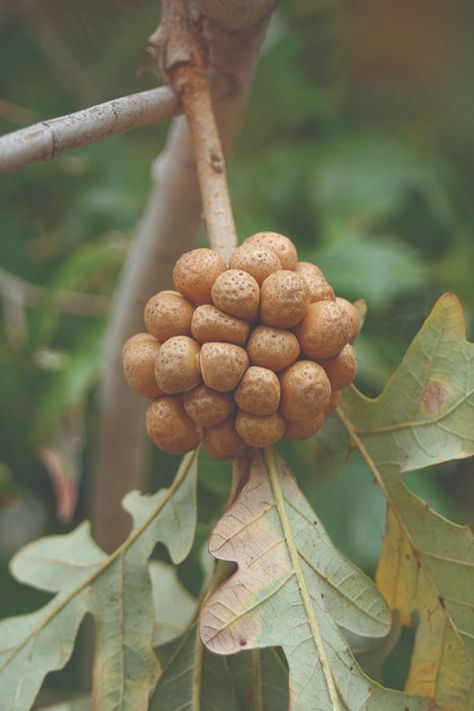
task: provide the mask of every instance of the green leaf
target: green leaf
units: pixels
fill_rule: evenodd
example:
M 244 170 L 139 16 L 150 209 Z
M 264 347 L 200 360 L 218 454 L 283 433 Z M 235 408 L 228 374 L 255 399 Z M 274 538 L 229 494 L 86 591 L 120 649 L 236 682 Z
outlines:
M 343 294 L 352 299 L 356 299 L 363 295 L 371 311 L 382 311 L 393 305 L 394 299 L 409 292 L 423 289 L 426 283 L 425 268 L 418 253 L 407 245 L 388 236 L 366 237 L 360 235 L 344 226 L 337 226 L 337 239 L 333 239 L 329 244 L 319 249 L 317 253 L 309 254 L 309 260 L 318 264 L 337 293 Z
M 82 697 L 78 697 L 78 698 L 56 704 L 52 706 L 45 707 L 41 707 L 38 711 L 93 711 L 92 706 L 92 702 L 90 698 Z
M 438 300 L 432 312 L 410 346 L 400 366 L 376 399 L 367 398 L 353 387 L 344 393 L 343 410 L 378 464 L 389 462 L 398 466 L 401 471 L 413 470 L 443 461 L 468 457 L 474 455 L 474 345 L 465 341 L 465 328 L 460 304 L 454 295 L 446 294 Z
M 64 370 L 51 376 L 48 385 L 41 394 L 35 410 L 32 426 L 34 439 L 41 445 L 45 444 L 55 433 L 64 414 L 72 409 L 82 410 L 86 396 L 96 378 L 101 360 L 101 354 L 103 330 L 103 324 L 100 323 L 88 328 L 81 341 L 72 351 L 69 359 Z
M 54 293 L 61 290 L 92 291 L 107 291 L 110 284 L 123 263 L 127 245 L 124 235 L 118 233 L 111 235 L 107 234 L 92 242 L 77 245 L 76 249 L 64 259 L 50 287 L 50 296 L 54 297 Z
M 394 213 L 400 206 L 404 198 L 415 189 L 426 191 L 432 187 L 434 180 L 425 156 L 419 154 L 414 144 L 386 134 L 353 133 L 345 137 L 339 135 L 333 140 L 325 144 L 315 164 L 313 177 L 310 181 L 310 189 L 315 207 L 319 214 L 334 215 L 347 219 L 369 222 L 385 219 Z
M 155 630 L 153 642 L 154 646 L 166 644 L 180 636 L 187 630 L 196 613 L 198 602 L 184 587 L 179 580 L 175 567 L 161 561 L 152 561 L 149 566 L 152 590 L 152 595 L 155 612 Z
M 242 711 L 288 711 L 288 670 L 280 656 L 274 649 L 256 649 L 246 653 L 241 653 L 232 658 L 231 671 L 236 687 Z
M 367 678 L 357 665 L 338 625 L 362 636 L 383 636 L 389 629 L 390 619 L 382 598 L 371 581 L 337 551 L 299 489 L 291 472 L 280 458 L 275 460 L 272 450 L 267 450 L 263 458 L 259 453 L 252 462 L 249 479 L 236 500 L 219 521 L 210 539 L 209 550 L 216 557 L 237 562 L 238 570 L 205 602 L 200 615 L 201 637 L 209 650 L 224 654 L 232 654 L 242 650 L 281 645 L 288 661 L 290 678 L 290 710 L 295 711 L 322 711 L 344 709 L 399 710 L 407 700 L 402 694 L 385 690 Z M 410 708 L 417 711 L 428 708 L 423 701 L 410 699 Z
M 355 657 L 362 668 L 370 677 L 382 683 L 384 667 L 386 659 L 396 645 L 400 637 L 401 627 L 398 615 L 396 612 L 393 616 L 392 624 L 388 634 L 381 638 L 367 638 L 356 636 L 346 631 L 345 636 Z
M 150 711 L 219 711 L 223 709 L 227 711 L 240 711 L 232 679 L 225 658 L 211 653 L 205 649 L 198 635 L 196 625 L 193 625 L 184 636 L 164 665 L 163 670 L 150 705 Z
M 368 399 L 354 388 L 344 396 L 339 416 L 347 428 L 353 443 L 361 452 L 388 501 L 388 522 L 382 555 L 377 574 L 377 582 L 391 608 L 399 610 L 402 624 L 409 624 L 413 612 L 418 611 L 419 623 L 407 686 L 408 691 L 434 697 L 444 708 L 454 711 L 473 708 L 474 702 L 474 537 L 469 529 L 454 524 L 433 511 L 407 488 L 402 479 L 402 472 L 446 460 L 466 457 L 474 454 L 474 345 L 467 342 L 461 309 L 456 298 L 449 294 L 440 299 L 411 345 L 400 366 L 378 398 Z
M 47 673 L 62 668 L 71 656 L 77 631 L 85 613 L 92 613 L 96 624 L 96 649 L 94 663 L 93 707 L 104 711 L 145 707 L 156 682 L 159 666 L 153 650 L 154 614 L 148 559 L 158 541 L 165 543 L 174 562 L 183 561 L 192 546 L 196 522 L 196 453 L 186 456 L 172 485 L 152 496 L 131 492 L 124 498 L 123 506 L 133 517 L 133 527 L 128 539 L 109 557 L 91 539 L 88 522 L 82 524 L 70 534 L 42 539 L 29 545 L 19 552 L 10 565 L 13 573 L 19 581 L 56 594 L 48 604 L 36 612 L 0 622 L 0 698 L 11 699 L 9 711 L 26 711 L 30 708 Z

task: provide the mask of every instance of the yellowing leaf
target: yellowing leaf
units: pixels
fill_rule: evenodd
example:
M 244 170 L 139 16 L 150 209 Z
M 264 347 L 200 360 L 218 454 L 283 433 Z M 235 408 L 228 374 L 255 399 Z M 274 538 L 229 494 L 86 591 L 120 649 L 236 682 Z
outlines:
M 372 678 L 382 683 L 384 672 L 384 666 L 387 658 L 395 647 L 400 637 L 401 626 L 398 614 L 396 612 L 393 616 L 391 629 L 385 637 L 377 638 L 360 637 L 346 631 L 345 636 L 353 653 L 362 669 Z
M 451 295 L 445 295 L 438 302 L 409 349 L 400 366 L 379 397 L 370 401 L 354 388 L 344 396 L 339 415 L 349 432 L 352 442 L 360 451 L 388 500 L 388 525 L 376 580 L 391 608 L 399 610 L 402 623 L 409 624 L 413 612 L 417 611 L 420 619 L 407 686 L 409 692 L 434 697 L 444 711 L 465 711 L 474 708 L 474 537 L 469 529 L 455 525 L 434 512 L 408 490 L 402 480 L 402 472 L 444 460 L 469 456 L 474 453 L 474 346 L 465 340 L 464 324 L 458 301 Z
M 362 673 L 337 625 L 363 636 L 382 636 L 388 632 L 390 620 L 380 595 L 371 581 L 337 551 L 299 489 L 292 474 L 280 457 L 275 461 L 273 451 L 267 450 L 264 457 L 257 455 L 252 463 L 249 479 L 235 501 L 219 521 L 210 539 L 210 552 L 216 557 L 237 562 L 238 570 L 209 597 L 201 610 L 200 629 L 202 639 L 210 650 L 223 654 L 232 654 L 241 650 L 281 645 L 288 661 L 290 678 L 289 698 L 291 711 L 366 710 L 398 711 L 407 705 L 413 711 L 430 708 L 425 702 L 383 689 Z
M 196 454 L 186 456 L 172 486 L 152 496 L 143 496 L 136 492 L 129 493 L 124 500 L 124 508 L 133 516 L 133 528 L 127 540 L 109 557 L 92 541 L 87 522 L 68 535 L 45 538 L 29 545 L 19 552 L 12 562 L 12 572 L 18 580 L 56 594 L 47 605 L 34 613 L 0 621 L 0 699 L 9 699 L 8 711 L 27 711 L 31 706 L 46 674 L 63 667 L 70 657 L 79 625 L 87 611 L 94 616 L 96 625 L 96 649 L 94 663 L 93 707 L 105 711 L 146 708 L 159 672 L 159 665 L 153 649 L 154 611 L 148 563 L 149 556 L 158 541 L 165 542 L 173 560 L 178 563 L 187 555 L 193 542 L 196 520 Z
M 474 539 L 469 529 L 457 526 L 432 511 L 400 482 L 390 488 L 390 502 L 387 528 L 382 556 L 377 575 L 377 581 L 391 608 L 400 610 L 403 621 L 408 622 L 413 611 L 418 610 L 419 623 L 407 686 L 410 692 L 433 697 L 448 711 L 459 711 L 474 708 Z

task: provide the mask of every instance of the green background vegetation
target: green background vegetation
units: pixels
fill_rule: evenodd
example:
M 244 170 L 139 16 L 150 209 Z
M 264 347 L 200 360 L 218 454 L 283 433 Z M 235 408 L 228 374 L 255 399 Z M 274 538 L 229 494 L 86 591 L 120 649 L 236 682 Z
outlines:
M 376 395 L 400 361 L 407 346 L 442 291 L 453 291 L 461 298 L 469 331 L 474 311 L 474 219 L 473 46 L 470 36 L 474 12 L 471 2 L 363 0 L 348 3 L 296 0 L 281 5 L 270 25 L 237 150 L 229 165 L 230 188 L 240 238 L 262 229 L 281 231 L 296 241 L 301 257 L 319 263 L 340 296 L 367 299 L 368 316 L 357 346 L 360 364 L 357 384 L 366 394 Z M 55 294 L 63 290 L 110 296 L 147 196 L 151 160 L 163 147 L 166 125 L 133 132 L 0 177 L 0 268 L 42 288 L 37 303 L 24 309 L 0 277 L 0 616 L 30 611 L 47 598 L 14 582 L 7 573 L 7 560 L 21 544 L 46 533 L 68 531 L 87 515 L 95 412 L 95 384 L 106 317 L 101 313 L 85 318 L 58 311 Z M 154 86 L 158 76 L 143 48 L 159 17 L 156 0 L 108 0 L 101 3 L 51 0 L 47 2 L 4 2 L 0 7 L 0 128 L 2 133 L 97 102 Z M 315 441 L 282 446 L 306 493 L 339 548 L 371 575 L 375 571 L 384 524 L 384 502 L 357 454 L 348 458 L 336 422 L 328 422 Z M 440 512 L 458 522 L 469 523 L 474 505 L 473 462 L 467 459 L 409 475 L 410 486 Z M 206 459 L 201 472 L 198 540 L 191 558 L 179 568 L 182 581 L 195 594 L 200 584 L 199 551 L 228 493 L 229 467 Z M 63 451 L 79 491 L 78 507 L 70 523 L 58 522 L 52 481 L 44 464 L 44 448 Z M 384 682 L 401 687 L 407 667 L 412 634 L 403 632 Z M 148 486 L 151 491 L 171 480 L 178 459 L 152 452 Z M 82 685 L 77 654 L 62 673 L 49 676 L 50 686 L 75 690 Z M 64 427 L 69 424 L 84 440 L 84 448 L 62 450 Z

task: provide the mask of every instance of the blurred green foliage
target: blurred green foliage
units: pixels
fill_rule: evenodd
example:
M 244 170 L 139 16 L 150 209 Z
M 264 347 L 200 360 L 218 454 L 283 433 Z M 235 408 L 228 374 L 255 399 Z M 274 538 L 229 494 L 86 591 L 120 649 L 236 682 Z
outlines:
M 349 4 L 297 0 L 282 3 L 270 24 L 238 147 L 228 169 L 238 231 L 242 239 L 260 229 L 273 229 L 293 237 L 303 258 L 318 262 L 339 294 L 368 301 L 368 316 L 357 348 L 360 362 L 358 385 L 369 395 L 380 391 L 439 294 L 450 289 L 460 296 L 469 327 L 474 314 L 474 258 L 472 181 L 474 177 L 474 141 L 472 132 L 474 47 L 468 32 L 474 11 L 469 0 L 392 3 L 388 0 L 360 0 Z M 164 144 L 166 125 L 132 132 L 1 177 L 0 195 L 0 553 L 0 615 L 31 611 L 45 597 L 20 587 L 5 574 L 7 560 L 17 547 L 46 532 L 64 531 L 87 515 L 94 420 L 94 391 L 106 314 L 99 298 L 94 316 L 74 315 L 59 307 L 59 292 L 76 292 L 110 298 L 147 195 L 151 161 Z M 106 99 L 155 86 L 156 72 L 145 52 L 146 39 L 157 23 L 158 5 L 154 0 L 52 1 L 43 2 L 4 2 L 0 7 L 0 132 L 5 132 Z M 371 574 L 375 570 L 384 524 L 384 501 L 357 455 L 347 456 L 338 424 L 329 421 L 315 441 L 282 447 L 309 498 L 340 549 Z M 467 460 L 411 475 L 410 485 L 438 511 L 467 523 L 474 507 L 473 464 Z M 201 577 L 200 550 L 228 495 L 230 468 L 203 456 L 200 490 L 200 521 L 196 546 L 179 574 L 193 595 L 198 593 Z M 76 436 L 85 438 L 85 448 L 64 455 L 78 478 L 79 503 L 70 524 L 57 522 L 54 487 L 41 454 L 46 448 L 62 451 L 61 431 L 72 415 L 81 423 Z M 153 451 L 149 489 L 170 482 L 178 460 Z M 404 634 L 386 682 L 401 686 L 411 638 Z M 42 288 L 29 305 L 24 303 L 22 290 L 9 288 L 5 272 Z M 54 675 L 51 684 L 74 689 L 82 685 L 71 664 L 62 675 Z

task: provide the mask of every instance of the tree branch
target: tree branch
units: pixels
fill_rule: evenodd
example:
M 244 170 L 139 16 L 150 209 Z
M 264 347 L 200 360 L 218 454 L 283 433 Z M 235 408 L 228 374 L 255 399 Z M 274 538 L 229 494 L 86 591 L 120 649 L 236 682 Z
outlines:
M 150 39 L 161 65 L 163 74 L 168 78 L 181 100 L 188 124 L 197 170 L 207 230 L 211 246 L 227 260 L 237 245 L 237 238 L 228 189 L 224 156 L 214 114 L 209 88 L 201 18 L 192 21 L 188 2 L 184 0 L 163 0 L 163 12 L 162 21 L 158 29 Z
M 184 117 L 179 117 L 173 124 L 166 146 L 153 171 L 153 184 L 146 208 L 116 293 L 106 340 L 99 398 L 97 461 L 91 496 L 92 518 L 96 540 L 109 551 L 126 537 L 129 526 L 128 516 L 120 509 L 120 502 L 126 492 L 133 488 L 142 488 L 145 454 L 144 417 L 145 403 L 129 389 L 123 377 L 120 359 L 122 346 L 129 336 L 143 329 L 143 311 L 146 301 L 159 290 L 170 287 L 172 266 L 182 252 L 192 248 L 200 224 L 201 202 L 193 158 L 193 149 Z M 208 54 L 208 71 L 215 112 L 224 154 L 228 155 L 233 145 L 245 107 L 248 92 L 268 18 L 258 14 L 258 22 L 248 22 L 250 26 L 238 31 L 230 31 L 208 19 L 203 22 Z
M 59 312 L 80 316 L 99 316 L 105 315 L 109 301 L 108 297 L 104 295 L 70 291 L 59 291 L 52 294 L 52 299 L 55 307 Z M 0 295 L 7 300 L 19 301 L 24 306 L 38 307 L 47 294 L 46 290 L 15 275 L 0 267 Z
M 180 112 L 179 102 L 174 93 L 169 87 L 165 86 L 112 100 L 65 116 L 45 121 L 0 137 L 0 174 L 4 173 L 39 160 L 48 160 L 62 153 L 120 133 L 171 118 Z
M 58 82 L 75 100 L 80 105 L 99 102 L 102 98 L 56 28 L 50 12 L 43 1 L 35 0 L 18 0 L 15 8 L 20 18 L 30 35 L 32 40 L 36 43 L 48 62 L 52 74 L 57 78 Z

